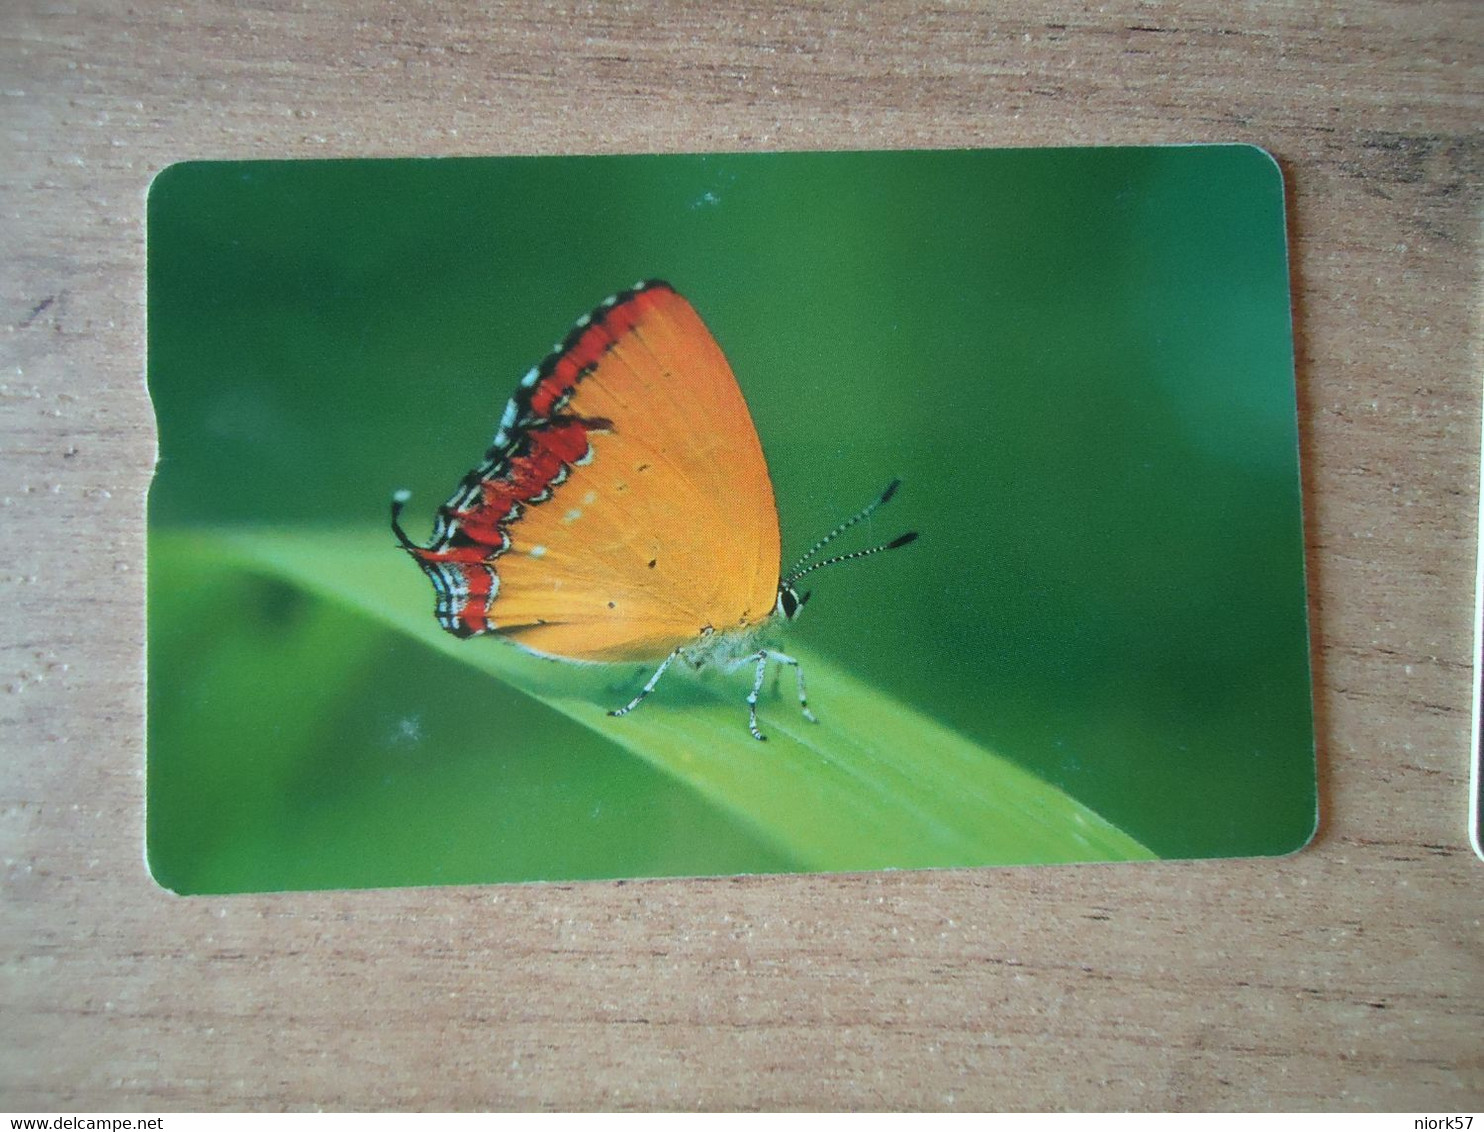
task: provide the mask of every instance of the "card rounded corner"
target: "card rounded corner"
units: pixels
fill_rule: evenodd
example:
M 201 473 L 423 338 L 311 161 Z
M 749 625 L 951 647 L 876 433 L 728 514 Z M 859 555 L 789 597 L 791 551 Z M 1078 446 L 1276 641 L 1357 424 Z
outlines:
M 1282 162 L 1274 152 L 1259 144 L 1248 142 L 1236 143 L 1236 148 L 1243 150 L 1269 168 L 1276 177 L 1280 188 L 1286 191 L 1286 179 Z
M 1288 858 L 1296 856 L 1308 850 L 1314 843 L 1322 826 L 1322 817 L 1318 800 L 1316 800 L 1311 819 L 1299 839 L 1289 848 L 1276 852 L 1274 856 L 1280 858 Z
M 168 189 L 170 182 L 181 176 L 183 171 L 205 163 L 195 158 L 170 163 L 155 171 L 148 183 L 145 190 L 145 197 L 147 205 L 153 205 L 156 195 L 160 192 L 162 184 Z
M 156 888 L 172 897 L 180 898 L 190 895 L 182 889 L 174 886 L 165 876 L 155 860 L 154 847 L 146 840 L 143 862 L 144 868 L 147 875 Z

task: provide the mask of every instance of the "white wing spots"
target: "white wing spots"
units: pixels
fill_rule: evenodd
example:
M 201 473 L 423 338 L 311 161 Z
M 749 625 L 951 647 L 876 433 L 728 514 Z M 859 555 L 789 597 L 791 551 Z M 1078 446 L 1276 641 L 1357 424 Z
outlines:
M 491 449 L 503 449 L 510 440 L 510 430 L 517 420 L 519 411 L 516 401 L 513 397 L 507 403 L 501 417 L 498 429 L 491 443 Z
M 540 375 L 538 367 L 532 367 L 524 376 L 521 380 L 520 385 L 524 388 L 530 388 L 537 384 Z
M 588 491 L 583 497 L 582 502 L 585 505 L 590 505 L 597 501 L 597 497 L 596 493 L 592 491 Z
M 646 284 L 644 280 L 639 280 L 634 284 L 633 291 L 638 292 L 645 290 Z
M 577 319 L 575 324 L 577 328 L 585 328 L 591 321 L 591 313 L 585 313 Z
M 600 305 L 602 308 L 610 308 L 617 304 L 618 298 L 617 294 L 611 294 L 604 299 Z
M 579 509 L 574 508 L 570 510 L 564 515 L 562 520 L 564 524 L 569 524 L 573 523 L 582 516 L 583 512 Z
M 547 552 L 547 548 L 543 545 L 538 545 L 531 548 L 527 553 L 530 558 L 539 558 L 544 556 Z
M 593 459 L 593 449 L 590 443 L 582 455 L 572 462 L 574 466 L 585 466 L 591 464 Z

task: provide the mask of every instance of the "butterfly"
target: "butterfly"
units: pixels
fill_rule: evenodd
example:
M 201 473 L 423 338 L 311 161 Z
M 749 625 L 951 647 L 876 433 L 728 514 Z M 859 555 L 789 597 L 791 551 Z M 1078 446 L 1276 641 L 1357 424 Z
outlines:
M 813 723 L 800 662 L 766 643 L 773 625 L 795 619 L 811 595 L 796 584 L 815 570 L 909 544 L 916 531 L 865 549 L 820 559 L 824 547 L 890 501 L 900 481 L 893 481 L 875 500 L 824 536 L 788 571 L 781 571 L 779 519 L 767 464 L 744 397 L 720 346 L 692 306 L 667 283 L 655 279 L 610 297 L 577 322 L 565 340 L 520 379 L 481 463 L 469 472 L 436 515 L 429 545 L 413 543 L 399 521 L 409 493 L 393 495 L 391 531 L 433 584 L 437 622 L 457 637 L 499 635 L 538 655 L 575 662 L 659 662 L 643 688 L 611 716 L 624 716 L 642 704 L 675 660 L 732 671 L 751 663 L 755 674 L 747 699 L 749 732 L 762 741 L 756 707 L 769 662 L 794 669 L 802 713 Z

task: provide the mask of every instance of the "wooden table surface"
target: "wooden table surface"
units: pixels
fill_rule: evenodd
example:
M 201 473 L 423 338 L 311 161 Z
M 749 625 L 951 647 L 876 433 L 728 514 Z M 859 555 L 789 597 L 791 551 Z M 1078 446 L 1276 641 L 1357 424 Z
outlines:
M 1474 3 L 1005 5 L 1002 18 L 974 6 L 552 5 L 107 4 L 19 0 L 0 25 L 2 361 L 0 371 L 0 735 L 3 739 L 0 1107 L 54 1111 L 310 1107 L 683 1108 L 1377 1108 L 1439 1112 L 1484 1106 L 1484 865 L 1468 849 L 1465 822 L 1480 405 L 1479 242 L 1484 109 L 1484 7 Z M 143 200 L 152 174 L 177 159 L 1153 143 L 1251 141 L 1275 152 L 1289 180 L 1323 814 L 1315 844 L 1284 860 L 178 899 L 156 888 L 142 867 L 144 503 L 155 439 L 144 383 Z

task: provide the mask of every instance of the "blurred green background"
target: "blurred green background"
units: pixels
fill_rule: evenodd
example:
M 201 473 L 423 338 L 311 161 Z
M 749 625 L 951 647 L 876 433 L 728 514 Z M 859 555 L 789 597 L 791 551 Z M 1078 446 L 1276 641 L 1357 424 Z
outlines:
M 1058 786 L 1165 857 L 1277 854 L 1301 847 L 1315 826 L 1315 788 L 1283 192 L 1278 169 L 1261 150 L 1227 146 L 1067 150 L 178 164 L 159 175 L 148 198 L 149 380 L 160 429 L 161 461 L 150 499 L 149 853 L 155 876 L 180 892 L 790 870 L 790 852 L 611 743 L 502 684 L 273 579 L 241 573 L 211 551 L 212 532 L 249 525 L 385 529 L 390 492 L 410 488 L 409 533 L 424 537 L 433 509 L 481 454 L 513 385 L 597 300 L 642 278 L 666 278 L 693 302 L 726 350 L 752 410 L 777 489 L 786 561 L 900 475 L 905 487 L 862 539 L 920 529 L 915 547 L 816 576 L 813 600 L 789 637 Z

